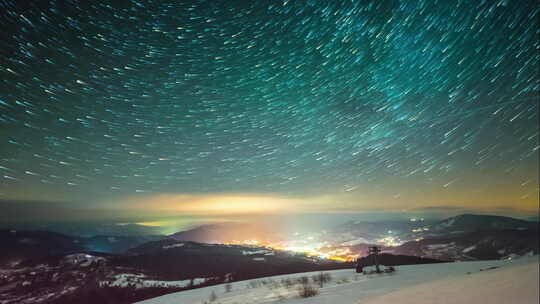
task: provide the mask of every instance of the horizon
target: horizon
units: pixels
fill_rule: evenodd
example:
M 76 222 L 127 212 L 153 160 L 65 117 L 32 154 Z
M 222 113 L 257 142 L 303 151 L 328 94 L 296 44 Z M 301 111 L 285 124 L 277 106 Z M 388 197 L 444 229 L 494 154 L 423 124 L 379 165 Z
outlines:
M 356 212 L 338 213 L 313 212 L 293 213 L 247 213 L 214 215 L 210 214 L 193 214 L 161 212 L 142 215 L 138 212 L 126 212 L 125 210 L 70 208 L 70 203 L 54 209 L 55 217 L 43 217 L 43 208 L 50 210 L 49 202 L 27 202 L 29 209 L 19 209 L 21 202 L 8 202 L 0 200 L 0 207 L 4 211 L 0 219 L 0 229 L 35 230 L 52 231 L 75 236 L 84 236 L 88 237 L 102 235 L 120 236 L 167 235 L 198 228 L 209 225 L 232 224 L 249 225 L 253 227 L 272 227 L 284 235 L 291 235 L 300 231 L 314 231 L 330 229 L 354 222 L 406 222 L 415 219 L 433 223 L 457 216 L 468 215 L 480 215 L 509 217 L 534 222 L 539 222 L 538 213 L 528 212 L 506 208 L 483 210 L 454 207 L 436 208 L 423 208 L 412 210 L 364 210 Z

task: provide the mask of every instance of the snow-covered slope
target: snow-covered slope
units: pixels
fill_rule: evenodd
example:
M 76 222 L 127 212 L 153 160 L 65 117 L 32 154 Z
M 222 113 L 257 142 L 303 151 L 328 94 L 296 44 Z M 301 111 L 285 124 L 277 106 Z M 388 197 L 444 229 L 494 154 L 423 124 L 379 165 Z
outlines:
M 319 294 L 309 298 L 300 298 L 297 289 L 300 284 L 287 288 L 287 282 L 294 282 L 304 276 L 308 277 L 312 286 L 317 286 L 312 281 L 312 277 L 318 272 L 278 276 L 255 280 L 237 282 L 230 284 L 230 291 L 227 291 L 226 285 L 219 285 L 175 293 L 144 301 L 139 303 L 151 304 L 201 304 L 206 302 L 211 303 L 229 304 L 274 303 L 297 304 L 305 303 L 322 304 L 355 304 L 368 300 L 379 301 L 374 303 L 406 303 L 400 300 L 396 301 L 402 296 L 398 293 L 419 288 L 424 288 L 424 295 L 457 293 L 461 295 L 461 303 L 472 303 L 463 298 L 467 296 L 474 297 L 475 285 L 481 285 L 483 292 L 489 291 L 490 288 L 504 290 L 504 294 L 525 297 L 530 297 L 538 294 L 538 288 L 520 289 L 516 285 L 500 284 L 496 280 L 507 280 L 511 278 L 519 282 L 524 281 L 533 282 L 525 286 L 538 286 L 538 256 L 534 256 L 515 260 L 502 260 L 402 266 L 396 267 L 397 271 L 393 274 L 369 275 L 358 275 L 351 269 L 332 271 L 325 272 L 331 275 L 332 281 L 319 288 Z M 446 290 L 455 286 L 461 286 L 460 282 L 466 282 L 471 292 L 469 295 L 461 293 L 457 290 Z M 395 296 L 394 301 L 377 300 L 378 296 Z M 454 284 L 445 283 L 433 289 L 428 285 L 446 281 Z M 417 297 L 415 303 L 435 303 L 429 299 L 425 301 Z M 213 293 L 216 297 L 215 302 L 210 302 Z M 529 303 L 517 301 L 513 303 Z M 446 302 L 434 301 L 442 304 Z
M 498 304 L 515 303 L 517 304 L 538 303 L 539 297 L 538 279 L 539 271 L 539 263 L 533 263 L 516 266 L 518 267 L 503 267 L 479 273 L 474 273 L 465 277 L 461 276 L 439 280 L 431 283 L 427 283 L 400 290 L 364 302 L 361 304 L 381 304 L 394 303 L 407 304 L 430 303 L 460 304 L 465 303 L 483 303 Z

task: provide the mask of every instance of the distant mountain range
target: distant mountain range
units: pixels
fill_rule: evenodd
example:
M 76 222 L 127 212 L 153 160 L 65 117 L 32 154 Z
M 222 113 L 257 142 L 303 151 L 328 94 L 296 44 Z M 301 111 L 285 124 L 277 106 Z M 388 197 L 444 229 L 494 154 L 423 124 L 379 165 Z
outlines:
M 538 229 L 517 230 L 509 229 L 502 230 L 484 230 L 471 232 L 455 233 L 444 236 L 439 236 L 405 243 L 397 247 L 387 248 L 386 252 L 397 254 L 412 255 L 422 257 L 427 257 L 445 260 L 486 260 L 506 258 L 528 254 L 538 254 Z
M 421 238 L 432 238 L 452 234 L 488 230 L 521 230 L 534 229 L 538 230 L 538 222 L 523 220 L 502 216 L 464 214 L 445 219 L 441 221 L 433 221 L 416 218 L 406 221 L 385 221 L 371 222 L 367 221 L 353 222 L 349 222 L 334 228 L 331 231 L 329 239 L 342 244 L 346 242 L 355 243 L 375 243 L 380 239 L 391 237 L 401 240 L 403 242 L 415 240 Z
M 44 231 L 31 231 L 7 229 L 8 230 L 0 230 L 0 267 L 5 267 L 14 265 L 25 260 L 87 251 L 107 253 L 121 253 L 125 252 L 129 249 L 151 241 L 164 238 L 164 236 L 104 236 L 84 237 L 70 236 L 54 232 Z
M 430 234 L 445 234 L 469 232 L 484 230 L 509 230 L 507 229 L 517 230 L 538 229 L 538 222 L 522 220 L 509 217 L 500 216 L 482 215 L 465 214 L 449 218 L 434 224 L 430 226 Z
M 238 243 L 247 240 L 276 240 L 282 237 L 276 230 L 270 229 L 267 227 L 263 227 L 252 224 L 240 223 L 219 223 L 217 224 L 213 224 L 203 225 L 189 230 L 178 232 L 168 236 L 170 238 L 179 241 L 189 241 L 214 244 L 221 243 Z
M 47 256 L 60 255 L 75 252 L 83 251 L 84 247 L 80 243 L 78 238 L 68 236 L 54 232 L 40 231 L 26 231 L 2 230 L 0 233 L 0 267 L 13 266 L 25 260 Z

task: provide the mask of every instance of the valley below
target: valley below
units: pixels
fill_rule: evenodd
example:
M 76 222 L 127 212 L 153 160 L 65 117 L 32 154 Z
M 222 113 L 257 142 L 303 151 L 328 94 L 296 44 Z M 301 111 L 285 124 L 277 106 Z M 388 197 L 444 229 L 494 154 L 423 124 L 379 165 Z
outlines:
M 197 300 L 182 300 L 181 303 L 203 303 L 208 300 L 208 289 L 218 294 L 224 289 L 236 290 L 241 286 L 263 284 L 265 288 L 242 295 L 245 299 L 237 303 L 261 303 L 272 300 L 298 298 L 297 277 L 311 278 L 323 272 L 330 275 L 339 295 L 347 294 L 346 282 L 372 282 L 375 277 L 354 273 L 354 266 L 371 267 L 374 258 L 368 252 L 370 246 L 379 246 L 382 251 L 378 258 L 382 265 L 399 267 L 396 273 L 381 276 L 395 276 L 402 279 L 419 271 L 418 279 L 408 278 L 404 281 L 420 283 L 429 281 L 431 271 L 437 269 L 437 277 L 451 275 L 456 271 L 462 274 L 468 268 L 475 269 L 476 265 L 495 267 L 520 259 L 530 259 L 538 254 L 538 223 L 505 217 L 466 214 L 439 221 L 410 220 L 404 221 L 352 221 L 323 230 L 298 233 L 288 236 L 249 229 L 249 224 L 227 223 L 205 225 L 169 235 L 113 236 L 73 236 L 52 232 L 7 229 L 0 231 L 1 252 L 0 257 L 0 304 L 21 303 L 132 303 L 170 294 L 184 295 L 197 294 Z M 387 293 L 404 284 L 389 279 L 380 281 L 382 290 Z M 375 290 L 368 284 L 362 291 L 371 295 L 367 290 Z M 321 295 L 326 295 L 328 286 L 320 289 Z M 350 299 L 365 296 L 352 293 Z M 259 302 L 266 292 L 266 300 Z M 220 303 L 236 303 L 229 300 Z

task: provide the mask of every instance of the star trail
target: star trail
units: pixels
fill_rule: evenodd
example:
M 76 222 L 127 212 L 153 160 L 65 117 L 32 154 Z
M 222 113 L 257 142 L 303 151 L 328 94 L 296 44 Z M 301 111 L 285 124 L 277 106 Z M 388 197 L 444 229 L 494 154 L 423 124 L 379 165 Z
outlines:
M 539 99 L 539 7 L 535 1 L 453 1 L 294 1 L 4 1 L 0 1 L 0 139 L 0 198 L 63 201 L 92 206 L 130 206 L 130 202 L 177 196 L 204 197 L 233 193 L 235 197 L 266 197 L 259 202 L 296 200 L 308 211 L 314 204 L 321 209 L 399 208 L 441 206 L 503 207 L 533 209 L 538 207 Z

